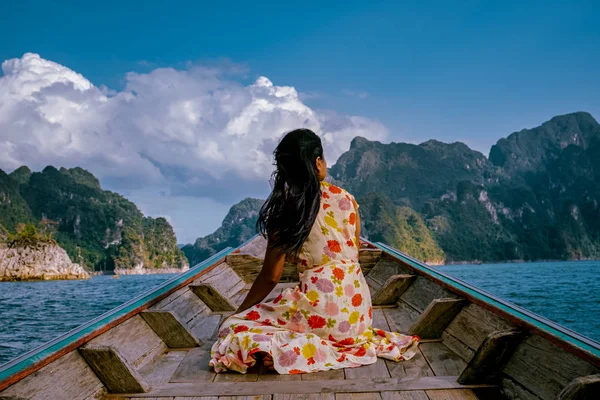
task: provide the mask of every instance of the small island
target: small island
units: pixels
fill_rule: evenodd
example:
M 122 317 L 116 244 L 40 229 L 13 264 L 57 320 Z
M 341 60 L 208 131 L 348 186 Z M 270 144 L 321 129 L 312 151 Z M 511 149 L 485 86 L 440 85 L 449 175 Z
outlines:
M 73 263 L 67 253 L 47 234 L 39 233 L 33 224 L 20 225 L 15 234 L 10 234 L 0 225 L 0 281 L 62 280 L 83 279 L 89 279 L 90 275 L 79 264 Z

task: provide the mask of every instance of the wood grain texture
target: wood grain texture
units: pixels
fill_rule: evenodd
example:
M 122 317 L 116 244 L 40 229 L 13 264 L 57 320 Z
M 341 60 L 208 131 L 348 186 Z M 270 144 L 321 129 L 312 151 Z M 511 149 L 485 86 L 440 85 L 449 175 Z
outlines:
M 440 298 L 432 300 L 426 308 L 420 315 L 407 332 L 411 335 L 416 335 L 423 339 L 433 339 L 440 338 L 443 332 L 460 311 L 466 303 L 464 299 L 450 298 Z
M 426 393 L 430 400 L 478 400 L 478 397 L 474 394 L 472 390 L 427 390 Z
M 236 274 L 246 283 L 253 283 L 262 268 L 263 263 L 263 259 L 249 254 L 237 253 L 227 255 L 227 263 Z M 299 282 L 299 277 L 296 265 L 291 263 L 285 262 L 280 282 Z
M 384 309 L 373 309 L 372 313 L 373 317 L 373 328 L 378 329 L 387 330 L 385 331 L 390 331 L 390 327 L 384 313 Z
M 563 388 L 569 384 L 573 379 L 583 376 L 598 374 L 600 369 L 534 334 L 520 343 L 504 369 L 504 374 L 520 384 L 529 391 L 542 398 L 556 398 Z
M 309 381 L 322 380 L 341 380 L 345 379 L 344 369 L 330 369 L 332 370 L 323 371 L 312 373 L 304 374 L 300 374 L 301 380 Z
M 363 392 L 361 393 L 339 393 L 335 395 L 335 400 L 381 400 L 382 398 L 380 392 Z
M 380 286 L 384 285 L 387 280 L 390 276 L 401 274 L 411 275 L 411 271 L 406 267 L 386 257 L 382 257 L 366 276 L 380 285 Z
M 369 274 L 372 269 L 382 257 L 382 249 L 365 249 L 361 248 L 359 251 L 359 263 L 364 275 Z
M 140 374 L 147 383 L 151 386 L 158 384 L 167 383 L 175 372 L 187 354 L 187 351 L 169 351 L 161 356 L 152 366 L 152 368 L 145 368 L 139 371 Z
M 0 398 L 15 399 L 48 400 L 46 399 L 75 399 L 84 398 L 99 391 L 103 387 L 102 383 L 83 358 L 77 351 L 73 351 L 47 365 L 16 383 L 10 386 L 0 393 Z M 72 378 L 77 376 L 77 380 Z
M 167 311 L 145 310 L 140 314 L 143 318 L 168 347 L 173 349 L 197 347 L 203 343 L 193 335 L 186 327 L 183 322 L 179 321 L 173 311 Z
M 181 382 L 212 382 L 217 374 L 209 367 L 210 355 L 210 347 L 202 347 L 189 350 L 170 379 L 170 382 L 176 383 Z
M 385 360 L 390 374 L 392 378 L 417 378 L 427 376 L 434 376 L 433 371 L 424 357 L 420 349 L 411 359 L 397 362 L 389 360 Z
M 208 306 L 194 293 L 188 287 L 186 291 L 182 292 L 176 299 L 161 307 L 156 305 L 149 308 L 150 311 L 171 311 L 177 318 L 180 321 L 184 324 L 188 323 L 196 317 L 200 315 L 206 315 L 209 311 Z
M 433 342 L 429 343 L 421 343 L 419 346 L 425 358 L 436 376 L 459 376 L 466 366 L 465 362 L 457 356 L 442 343 L 438 342 Z
M 289 381 L 279 382 L 275 385 L 271 382 L 237 382 L 233 384 L 229 382 L 214 382 L 208 385 L 204 382 L 182 383 L 173 383 L 158 385 L 151 391 L 145 394 L 125 394 L 130 397 L 193 396 L 241 396 L 280 393 L 307 394 L 318 393 L 348 393 L 415 390 L 444 389 L 467 389 L 487 387 L 493 387 L 489 385 L 461 385 L 457 383 L 455 376 L 439 376 L 439 377 L 405 378 L 401 379 L 391 378 L 358 379 L 350 380 L 321 380 L 313 381 L 308 384 L 304 381 Z
M 500 386 L 501 388 L 501 393 L 504 398 L 512 400 L 540 400 L 540 398 L 534 394 L 529 391 L 521 385 L 513 380 L 505 376 L 502 378 Z
M 400 297 L 404 301 L 418 311 L 422 313 L 434 299 L 445 298 L 458 298 L 458 296 L 432 281 L 422 276 L 418 276 L 410 286 Z
M 215 378 L 213 382 L 256 382 L 258 379 L 258 375 L 260 370 L 260 366 L 257 362 L 253 367 L 249 368 L 245 374 L 240 373 L 233 371 L 229 371 L 218 373 Z
M 387 305 L 396 303 L 399 298 L 408 288 L 416 277 L 415 275 L 403 274 L 397 274 L 389 277 L 380 288 L 376 290 L 372 297 L 372 305 Z
M 230 311 L 234 311 L 238 308 L 233 304 L 218 290 L 214 288 L 211 284 L 203 283 L 201 284 L 197 284 L 189 285 L 191 291 L 193 291 L 213 312 Z
M 600 398 L 600 376 L 599 374 L 576 378 L 567 385 L 561 392 L 558 397 L 558 400 L 590 400 Z
M 87 345 L 79 349 L 80 352 L 90 367 L 111 393 L 129 393 L 146 392 L 151 388 L 130 364 L 124 358 L 117 349 L 108 346 L 94 345 Z
M 485 338 L 491 333 L 495 331 L 503 331 L 517 328 L 514 324 L 491 312 L 471 303 L 462 308 L 462 309 L 448 326 L 446 330 L 450 334 L 472 349 L 473 351 L 477 350 Z
M 402 301 L 398 301 L 398 307 L 394 309 L 384 309 L 382 310 L 389 324 L 391 331 L 405 334 L 419 317 L 420 313 L 409 305 Z
M 167 350 L 167 346 L 148 324 L 146 323 L 140 315 L 137 315 L 88 342 L 89 346 L 106 346 L 114 348 L 120 353 L 129 364 L 136 368 L 140 368 L 147 363 L 152 362 Z
M 493 332 L 486 337 L 467 366 L 459 376 L 458 382 L 464 384 L 498 381 L 500 377 L 500 373 L 518 345 L 524 337 L 524 332 L 516 330 Z
M 315 393 L 305 394 L 289 393 L 284 394 L 273 394 L 273 400 L 335 400 L 335 394 L 331 393 Z
M 258 377 L 257 381 L 282 381 L 297 380 L 301 380 L 301 374 L 280 374 L 275 371 L 268 369 L 262 363 L 259 369 Z
M 388 370 L 384 359 L 378 358 L 376 362 L 372 364 L 354 368 L 344 368 L 345 376 L 347 380 L 350 380 L 362 378 L 389 378 L 390 374 Z
M 429 398 L 424 391 L 385 391 L 381 392 L 382 400 L 429 400 Z
M 196 338 L 203 342 L 207 342 L 213 339 L 214 334 L 215 334 L 221 320 L 221 314 L 204 314 L 198 316 L 188 324 L 188 329 L 192 334 Z
M 457 338 L 452 335 L 446 330 L 442 334 L 441 338 L 443 343 L 451 350 L 467 363 L 471 360 L 475 352 L 472 349 Z

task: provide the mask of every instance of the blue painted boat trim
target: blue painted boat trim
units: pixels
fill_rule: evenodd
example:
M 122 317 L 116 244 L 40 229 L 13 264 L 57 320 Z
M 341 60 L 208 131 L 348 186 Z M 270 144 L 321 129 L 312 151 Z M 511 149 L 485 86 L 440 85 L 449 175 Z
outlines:
M 151 302 L 162 295 L 168 293 L 186 281 L 196 276 L 222 258 L 231 253 L 235 249 L 228 247 L 204 261 L 158 286 L 107 312 L 103 314 L 43 345 L 1 366 L 0 367 L 0 383 L 13 375 L 26 369 L 45 359 L 69 345 L 89 335 L 116 320 L 124 316 L 130 312 Z
M 435 278 L 451 287 L 467 293 L 471 296 L 500 310 L 519 319 L 552 336 L 560 339 L 600 359 L 600 343 L 525 309 L 478 288 L 466 282 L 439 271 L 408 255 L 394 248 L 379 242 L 373 244 L 385 252 L 400 259 L 413 268 Z

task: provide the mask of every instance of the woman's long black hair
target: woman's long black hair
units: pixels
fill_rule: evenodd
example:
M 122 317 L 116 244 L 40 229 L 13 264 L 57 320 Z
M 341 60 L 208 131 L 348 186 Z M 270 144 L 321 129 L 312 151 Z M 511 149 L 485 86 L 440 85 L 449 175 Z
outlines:
M 257 223 L 257 231 L 269 239 L 269 245 L 288 255 L 297 256 L 309 234 L 319 211 L 321 193 L 319 180 L 315 164 L 317 157 L 323 158 L 323 150 L 321 139 L 312 131 L 308 129 L 297 129 L 286 134 L 280 142 L 274 152 L 275 163 L 276 169 L 273 174 L 274 179 L 272 192 L 261 208 Z

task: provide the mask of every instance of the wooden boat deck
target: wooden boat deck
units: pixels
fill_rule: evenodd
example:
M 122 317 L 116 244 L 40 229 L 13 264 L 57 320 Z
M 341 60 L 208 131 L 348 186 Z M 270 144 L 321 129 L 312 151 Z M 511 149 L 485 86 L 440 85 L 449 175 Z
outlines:
M 216 374 L 209 369 L 210 348 L 216 339 L 217 329 L 222 319 L 234 311 L 244 298 L 262 265 L 265 242 L 256 237 L 236 250 L 227 249 L 180 275 L 68 333 L 0 367 L 0 399 L 74 399 L 81 400 L 146 398 L 151 399 L 325 399 L 332 400 L 393 399 L 416 400 L 466 399 L 582 400 L 590 398 L 600 384 L 600 344 L 525 310 L 429 267 L 385 245 L 366 242 L 360 252 L 360 264 L 371 292 L 375 327 L 420 336 L 419 353 L 410 360 L 397 363 L 381 359 L 372 365 L 303 375 L 280 375 L 257 367 L 244 374 L 229 372 Z M 270 296 L 275 297 L 284 287 L 294 286 L 299 277 L 294 265 L 285 265 L 282 280 Z
M 478 398 L 472 387 L 484 393 L 487 399 L 499 390 L 493 385 L 460 385 L 455 381 L 468 364 L 439 340 L 426 340 L 419 346 L 420 352 L 410 360 L 397 363 L 379 358 L 375 364 L 356 368 L 348 368 L 308 374 L 290 375 L 280 375 L 258 365 L 245 374 L 233 372 L 215 373 L 209 368 L 210 349 L 216 338 L 216 329 L 201 340 L 205 343 L 200 347 L 167 351 L 159 357 L 155 363 L 141 371 L 142 378 L 153 388 L 148 392 L 125 395 L 105 395 L 106 399 L 127 399 L 140 398 L 163 399 L 213 399 L 324 399 L 339 400 L 390 399 L 435 400 L 447 399 L 466 400 Z M 374 308 L 374 327 L 391 331 L 389 320 L 395 328 L 405 332 L 409 329 L 410 316 L 406 315 L 406 309 L 395 307 Z M 230 313 L 210 313 L 220 319 L 226 317 Z M 275 291 L 290 285 L 280 284 Z

